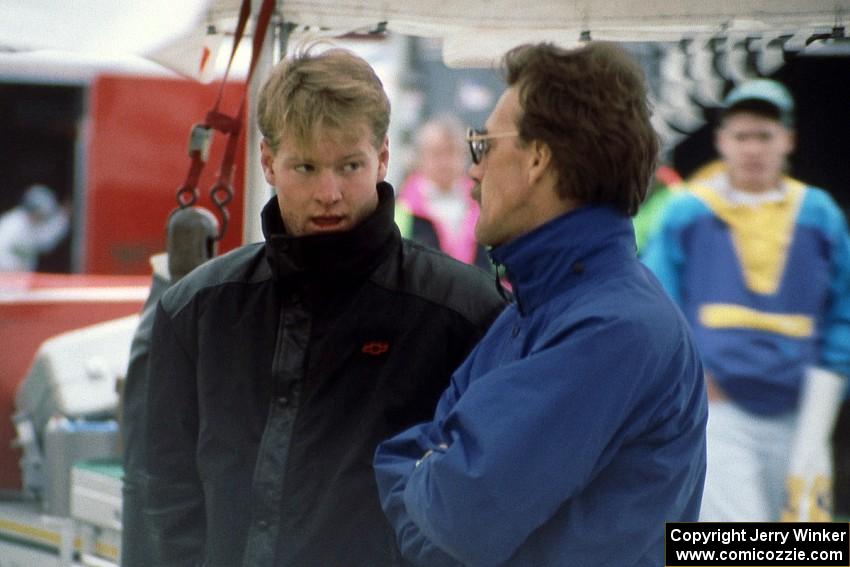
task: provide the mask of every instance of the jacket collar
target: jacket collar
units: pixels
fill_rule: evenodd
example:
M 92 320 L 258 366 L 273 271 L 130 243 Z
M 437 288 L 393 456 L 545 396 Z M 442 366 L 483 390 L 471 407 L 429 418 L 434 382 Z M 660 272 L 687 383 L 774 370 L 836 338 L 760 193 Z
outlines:
M 326 280 L 322 283 L 345 283 L 368 276 L 383 259 L 400 237 L 394 221 L 394 189 L 387 183 L 381 181 L 376 188 L 379 198 L 378 206 L 372 214 L 351 230 L 333 233 L 302 236 L 287 235 L 281 216 L 277 197 L 272 197 L 261 213 L 263 231 L 266 241 L 266 255 L 276 280 L 280 282 L 295 280 Z
M 575 285 L 579 278 L 593 277 L 611 261 L 624 261 L 637 258 L 633 226 L 629 217 L 608 206 L 585 206 L 571 211 L 552 220 L 529 232 L 491 250 L 491 257 L 495 263 L 504 265 L 519 308 L 521 312 L 531 310 Z

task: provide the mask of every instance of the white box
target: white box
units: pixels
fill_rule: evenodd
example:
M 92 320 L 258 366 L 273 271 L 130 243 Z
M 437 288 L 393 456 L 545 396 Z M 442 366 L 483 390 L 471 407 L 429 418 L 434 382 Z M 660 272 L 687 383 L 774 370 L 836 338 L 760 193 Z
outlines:
M 122 530 L 122 470 L 120 464 L 113 461 L 87 461 L 77 463 L 73 466 L 71 477 L 71 516 L 76 520 L 85 522 L 100 527 L 118 531 Z

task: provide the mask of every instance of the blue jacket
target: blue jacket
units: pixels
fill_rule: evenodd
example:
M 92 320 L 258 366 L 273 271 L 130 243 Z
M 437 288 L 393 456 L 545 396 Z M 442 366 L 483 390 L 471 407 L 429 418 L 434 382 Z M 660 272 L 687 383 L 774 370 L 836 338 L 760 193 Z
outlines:
M 668 204 L 655 237 L 646 245 L 643 258 L 681 308 L 692 327 L 706 367 L 726 395 L 747 410 L 760 415 L 775 415 L 796 410 L 802 381 L 807 366 L 819 366 L 844 376 L 850 376 L 850 236 L 843 213 L 827 193 L 786 177 L 783 199 L 754 206 L 729 202 L 720 187 L 724 177 L 717 176 L 678 195 Z
M 701 363 L 683 318 L 652 275 L 637 261 L 631 220 L 607 207 L 587 207 L 568 213 L 492 251 L 495 262 L 505 265 L 517 300 L 498 319 L 455 374 L 440 401 L 433 420 L 410 429 L 378 446 L 375 465 L 382 505 L 397 534 L 403 554 L 418 565 L 517 566 L 537 567 L 663 565 L 664 521 L 697 521 L 704 481 L 706 400 Z

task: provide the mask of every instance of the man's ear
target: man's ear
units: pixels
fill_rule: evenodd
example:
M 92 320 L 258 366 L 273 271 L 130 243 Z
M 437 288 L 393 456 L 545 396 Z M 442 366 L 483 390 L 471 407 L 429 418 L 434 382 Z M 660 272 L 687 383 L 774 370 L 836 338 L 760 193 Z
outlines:
M 261 166 L 266 180 L 269 185 L 274 186 L 274 168 L 273 170 L 274 153 L 264 138 L 260 143 L 261 161 Z
M 386 136 L 381 146 L 378 150 L 378 162 L 377 181 L 384 181 L 388 170 L 389 152 L 389 140 Z
M 551 148 L 543 142 L 535 139 L 531 144 L 530 152 L 528 160 L 528 182 L 529 186 L 533 186 L 540 182 L 545 176 L 551 173 L 550 171 L 552 163 L 552 155 Z
M 796 149 L 797 139 L 796 130 L 791 129 L 787 129 L 787 147 L 789 156 Z

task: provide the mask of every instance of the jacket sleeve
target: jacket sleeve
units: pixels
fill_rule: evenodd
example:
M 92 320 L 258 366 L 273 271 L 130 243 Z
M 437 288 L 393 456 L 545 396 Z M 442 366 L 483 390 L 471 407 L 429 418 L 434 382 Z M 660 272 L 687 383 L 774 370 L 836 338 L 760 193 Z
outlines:
M 139 323 L 133 338 L 123 392 L 122 423 L 123 461 L 124 474 L 122 488 L 122 522 L 121 561 L 122 567 L 141 567 L 148 564 L 151 545 L 144 519 L 147 482 L 147 475 L 144 469 L 146 445 L 144 438 L 147 419 L 147 383 L 151 336 L 158 300 L 171 282 L 155 272 L 152 281 L 151 289 L 142 311 Z
M 151 533 L 150 563 L 161 567 L 174 566 L 201 565 L 203 561 L 205 538 L 205 518 L 203 492 L 196 465 L 196 452 L 198 432 L 198 412 L 194 362 L 180 343 L 172 321 L 159 302 L 152 332 L 148 376 L 148 383 L 145 466 L 149 475 L 145 519 Z
M 463 567 L 460 563 L 442 550 L 426 537 L 416 524 L 412 522 L 405 509 L 404 492 L 409 476 L 420 463 L 424 455 L 429 451 L 440 450 L 441 440 L 433 423 L 423 423 L 407 430 L 378 446 L 374 462 L 377 484 L 382 507 L 396 533 L 399 547 L 404 556 L 422 567 Z M 456 386 L 453 382 L 442 395 L 436 411 L 436 415 L 444 415 L 454 404 L 456 397 Z
M 681 240 L 682 225 L 683 215 L 680 214 L 682 207 L 678 205 L 682 201 L 675 196 L 667 205 L 661 214 L 658 227 L 651 235 L 641 253 L 641 260 L 650 269 L 674 302 L 681 306 L 681 273 L 685 258 Z
M 628 349 L 611 357 L 606 344 L 628 344 L 628 337 L 603 323 L 572 331 L 569 339 L 553 337 L 528 357 L 494 369 L 472 381 L 459 397 L 447 390 L 433 422 L 402 434 L 379 447 L 377 466 L 382 499 L 408 558 L 425 566 L 429 560 L 416 554 L 426 544 L 441 549 L 467 567 L 498 566 L 509 560 L 530 535 L 591 481 L 594 471 L 611 461 L 623 439 L 624 422 L 641 428 L 640 419 L 629 414 L 639 384 L 644 381 L 636 374 L 646 367 L 641 348 Z M 422 457 L 423 449 L 435 450 L 416 467 L 415 460 Z
M 822 335 L 823 339 L 820 363 L 824 368 L 850 379 L 850 234 L 842 211 L 830 200 L 829 214 L 827 221 L 831 244 L 831 260 L 832 270 L 830 286 L 830 296 L 824 319 Z

